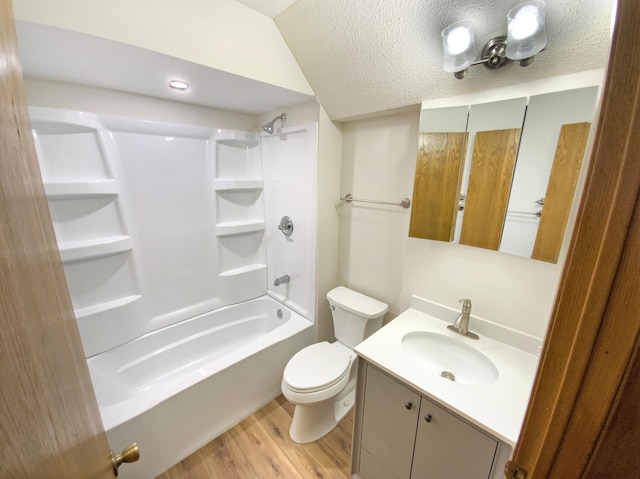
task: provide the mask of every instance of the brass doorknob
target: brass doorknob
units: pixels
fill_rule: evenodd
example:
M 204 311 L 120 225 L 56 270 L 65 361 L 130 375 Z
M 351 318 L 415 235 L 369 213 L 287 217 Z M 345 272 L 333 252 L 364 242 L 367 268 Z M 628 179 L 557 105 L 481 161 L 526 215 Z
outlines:
M 117 478 L 118 475 L 118 469 L 122 463 L 129 463 L 136 462 L 140 457 L 139 449 L 137 443 L 133 442 L 124 449 L 120 454 L 116 455 L 112 449 L 111 452 L 111 457 L 113 468 L 114 473 Z

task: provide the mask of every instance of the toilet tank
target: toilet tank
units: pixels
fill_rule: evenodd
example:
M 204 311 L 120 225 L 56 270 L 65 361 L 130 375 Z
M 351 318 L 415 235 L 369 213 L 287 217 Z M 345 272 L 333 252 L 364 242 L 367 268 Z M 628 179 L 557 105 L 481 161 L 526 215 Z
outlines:
M 328 292 L 327 296 L 332 312 L 335 338 L 348 347 L 353 348 L 382 326 L 383 317 L 388 310 L 388 305 L 382 302 L 342 286 L 339 286 Z

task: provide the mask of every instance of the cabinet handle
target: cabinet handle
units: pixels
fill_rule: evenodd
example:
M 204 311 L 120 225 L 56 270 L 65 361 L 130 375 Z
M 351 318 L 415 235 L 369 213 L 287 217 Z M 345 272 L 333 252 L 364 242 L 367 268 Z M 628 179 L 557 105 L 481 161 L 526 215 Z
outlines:
M 424 418 L 426 422 L 431 423 L 433 418 L 431 414 L 427 414 Z
M 411 410 L 413 406 L 412 402 L 406 402 L 408 403 L 404 403 L 406 404 L 404 405 L 407 410 Z

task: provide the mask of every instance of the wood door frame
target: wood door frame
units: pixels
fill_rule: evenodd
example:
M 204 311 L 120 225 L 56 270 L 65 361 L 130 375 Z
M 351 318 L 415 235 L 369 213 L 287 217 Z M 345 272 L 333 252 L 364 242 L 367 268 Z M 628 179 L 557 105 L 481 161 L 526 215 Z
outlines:
M 631 377 L 628 372 L 633 365 L 639 343 L 640 319 L 640 294 L 636 294 L 640 261 L 640 235 L 637 230 L 640 219 L 640 156 L 640 2 L 633 0 L 619 0 L 614 34 L 593 151 L 586 184 L 539 367 L 521 435 L 512 460 L 529 472 L 527 478 L 583 478 L 589 476 L 591 456 L 596 457 L 610 438 L 607 433 L 617 410 L 640 397 L 640 390 L 630 396 L 621 394 Z M 639 454 L 632 447 L 617 449 L 618 455 Z M 621 464 L 619 474 L 609 469 L 607 477 L 627 477 Z
M 0 478 L 63 478 L 104 479 L 114 477 L 107 439 L 100 417 L 52 225 L 35 149 L 24 90 L 11 1 L 0 0 L 0 441 Z

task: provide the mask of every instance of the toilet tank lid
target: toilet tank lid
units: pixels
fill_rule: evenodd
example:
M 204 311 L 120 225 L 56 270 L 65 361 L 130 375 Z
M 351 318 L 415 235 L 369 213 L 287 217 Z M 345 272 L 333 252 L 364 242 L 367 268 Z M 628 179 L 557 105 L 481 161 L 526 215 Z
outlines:
M 352 290 L 342 286 L 333 289 L 327 293 L 327 298 L 330 303 L 337 305 L 355 314 L 358 314 L 370 319 L 384 315 L 388 310 L 388 305 L 382 302 Z

